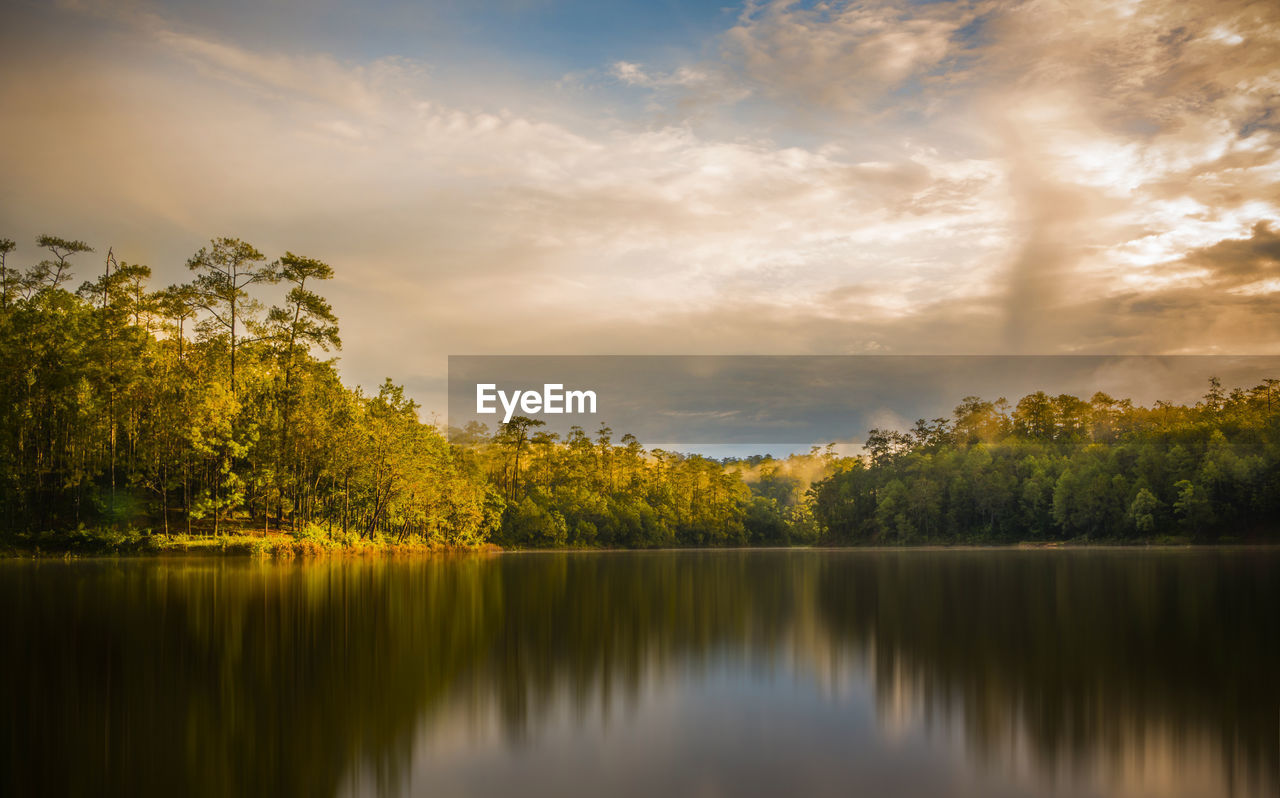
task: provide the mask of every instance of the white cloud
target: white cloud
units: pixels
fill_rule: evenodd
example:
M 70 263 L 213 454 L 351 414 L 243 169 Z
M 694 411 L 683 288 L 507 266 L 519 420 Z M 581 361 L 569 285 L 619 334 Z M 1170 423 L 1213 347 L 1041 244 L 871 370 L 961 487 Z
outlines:
M 8 61 L 0 75 L 0 164 L 7 174 L 0 209 L 14 238 L 56 228 L 150 262 L 167 282 L 183 278 L 182 260 L 211 235 L 241 235 L 267 251 L 300 250 L 332 261 L 339 272 L 332 298 L 345 326 L 347 374 L 372 385 L 388 374 L 419 381 L 440 376 L 448 352 L 986 352 L 1009 349 L 1143 351 L 1195 347 L 1194 335 L 1213 336 L 1212 347 L 1275 348 L 1264 305 L 1272 278 L 1209 288 L 1238 314 L 1232 323 L 1181 324 L 1187 287 L 1205 275 L 1187 256 L 1278 216 L 1276 134 L 1265 114 L 1279 89 L 1276 14 L 1258 5 L 1152 2 L 1127 15 L 1102 2 L 1075 11 L 1059 3 L 823 3 L 812 7 L 783 2 L 751 6 L 709 49 L 715 56 L 657 68 L 635 60 L 605 64 L 609 86 L 587 85 L 567 100 L 554 90 L 523 98 L 490 83 L 441 85 L 429 65 L 400 57 L 353 63 L 320 53 L 264 53 L 150 16 L 135 17 L 117 34 L 129 47 L 68 49 L 61 59 Z M 630 117 L 600 97 L 647 97 L 646 114 Z
M 966 46 L 957 34 L 980 15 L 988 3 L 942 3 L 908 8 L 892 2 L 825 2 L 803 7 L 791 0 L 777 0 L 762 4 L 749 4 L 736 25 L 723 36 L 723 57 L 739 69 L 744 79 L 782 102 L 833 108 L 843 111 L 868 111 L 911 80 L 925 78 L 960 55 Z M 891 102 L 913 101 L 907 97 L 895 96 Z

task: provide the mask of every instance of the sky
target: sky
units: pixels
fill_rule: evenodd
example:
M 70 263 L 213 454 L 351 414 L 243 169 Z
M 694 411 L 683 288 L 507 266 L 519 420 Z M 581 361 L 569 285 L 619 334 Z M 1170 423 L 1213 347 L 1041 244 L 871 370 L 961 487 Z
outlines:
M 476 422 L 491 430 L 515 415 L 531 415 L 544 423 L 539 431 L 570 437 L 574 424 L 593 433 L 602 426 L 610 427 L 615 439 L 628 432 L 647 446 L 716 457 L 803 453 L 831 444 L 837 454 L 860 454 L 871 429 L 910 430 L 918 420 L 949 419 L 965 397 L 1006 398 L 1010 408 L 1022 397 L 1041 391 L 1052 397 L 1065 394 L 1093 401 L 1098 393 L 1150 408 L 1161 401 L 1193 405 L 1209 391 L 1208 378 L 1219 377 L 1222 386 L 1256 386 L 1280 373 L 1280 356 L 1170 355 L 876 355 L 820 356 L 450 356 L 448 420 L 451 437 L 460 443 L 472 439 L 468 426 Z M 592 392 L 575 400 L 569 392 Z
M 1280 5 L 1270 2 L 1151 0 L 895 2 L 749 2 L 486 0 L 424 2 L 66 0 L 58 3 L 9 1 L 0 15 L 0 235 L 20 242 L 14 260 L 35 262 L 39 233 L 87 239 L 99 252 L 78 261 L 86 278 L 104 251 L 153 267 L 157 287 L 187 279 L 186 259 L 215 236 L 239 236 L 273 257 L 290 250 L 330 262 L 338 276 L 326 289 L 343 326 L 342 375 L 371 388 L 390 375 L 429 409 L 444 406 L 448 355 L 715 354 L 1280 354 Z

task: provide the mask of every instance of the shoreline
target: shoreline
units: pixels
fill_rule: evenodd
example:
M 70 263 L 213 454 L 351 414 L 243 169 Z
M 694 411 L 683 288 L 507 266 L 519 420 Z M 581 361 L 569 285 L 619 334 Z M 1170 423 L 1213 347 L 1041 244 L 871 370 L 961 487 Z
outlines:
M 499 548 L 487 543 L 471 547 L 416 540 L 399 542 L 380 539 L 349 539 L 345 542 L 314 535 L 298 535 L 277 531 L 266 534 L 240 532 L 218 536 L 156 533 L 146 534 L 136 530 L 80 530 L 75 532 L 22 534 L 0 540 L 0 559 L 56 559 L 190 557 L 217 557 L 280 560 L 383 556 L 435 555 L 467 553 L 491 553 Z
M 275 532 L 267 534 L 225 534 L 218 537 L 114 532 L 82 531 L 78 533 L 44 533 L 36 535 L 19 535 L 0 542 L 0 560 L 143 559 L 174 557 L 249 559 L 280 561 L 356 558 L 487 554 L 578 554 L 777 551 L 849 552 L 1032 551 L 1277 549 L 1280 543 L 1236 539 L 1200 542 L 1170 536 L 1150 541 L 1132 540 L 1084 540 L 996 542 L 925 542 L 895 545 L 869 544 L 826 544 L 779 546 L 675 546 L 648 548 L 606 547 L 506 548 L 490 543 L 467 546 L 417 541 L 357 540 L 346 542 Z

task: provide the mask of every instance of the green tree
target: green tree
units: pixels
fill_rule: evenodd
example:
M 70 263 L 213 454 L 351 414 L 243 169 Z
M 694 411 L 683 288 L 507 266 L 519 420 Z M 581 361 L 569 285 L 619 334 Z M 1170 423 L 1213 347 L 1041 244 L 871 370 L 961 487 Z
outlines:
M 15 248 L 15 243 L 12 239 L 0 238 L 0 312 L 7 311 L 12 298 L 21 285 L 21 275 L 7 265 L 8 256 Z
M 1157 497 L 1147 487 L 1142 487 L 1135 496 L 1129 508 L 1129 517 L 1134 528 L 1139 534 L 1148 534 L 1154 531 L 1156 527 L 1156 514 L 1161 506 Z
M 283 520 L 285 494 L 297 480 L 296 470 L 291 462 L 284 462 L 291 454 L 292 417 L 295 401 L 294 377 L 299 359 L 307 355 L 314 345 L 325 351 L 341 346 L 336 318 L 328 301 L 307 287 L 309 283 L 333 279 L 333 269 L 319 260 L 287 252 L 278 262 L 277 278 L 291 284 L 283 306 L 272 307 L 268 315 L 268 333 L 276 342 L 283 375 L 278 395 L 279 415 L 279 438 L 274 459 L 276 476 L 277 518 Z M 286 481 L 286 474 L 293 478 Z
M 199 250 L 188 262 L 188 268 L 197 274 L 194 283 L 197 293 L 196 303 L 209 314 L 209 330 L 225 333 L 228 342 L 230 394 L 234 397 L 237 392 L 237 356 L 244 332 L 252 329 L 259 303 L 249 296 L 246 289 L 253 284 L 277 282 L 278 276 L 274 268 L 257 249 L 238 239 L 224 237 L 212 240 L 210 246 Z
M 1177 497 L 1173 504 L 1173 508 L 1185 530 L 1195 535 L 1203 534 L 1213 519 L 1213 510 L 1205 490 L 1191 481 L 1183 479 L 1174 484 L 1174 488 L 1177 492 Z
M 80 240 L 66 239 L 48 234 L 37 237 L 37 245 L 49 251 L 53 258 L 45 258 L 28 270 L 24 280 L 24 286 L 29 294 L 42 290 L 56 289 L 71 279 L 70 259 L 73 255 L 95 251 L 92 247 Z

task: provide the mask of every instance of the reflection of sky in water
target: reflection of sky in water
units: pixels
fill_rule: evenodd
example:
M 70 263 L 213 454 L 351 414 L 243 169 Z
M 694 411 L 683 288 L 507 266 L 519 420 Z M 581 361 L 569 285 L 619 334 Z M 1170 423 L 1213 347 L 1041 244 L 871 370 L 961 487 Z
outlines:
M 639 700 L 602 702 L 598 694 L 584 713 L 575 712 L 562 701 L 540 721 L 536 733 L 515 742 L 505 736 L 493 714 L 462 712 L 422 732 L 415 746 L 415 760 L 407 791 L 452 795 L 481 794 L 573 795 L 590 783 L 593 795 L 716 795 L 847 794 L 849 783 L 833 774 L 855 778 L 864 789 L 890 783 L 914 767 L 920 745 L 917 738 L 892 742 L 876 734 L 874 700 L 864 680 L 850 693 L 838 698 L 806 676 L 767 664 L 748 665 L 734 659 L 715 660 L 704 667 L 676 669 L 663 679 L 646 679 Z M 946 784 L 946 768 L 927 766 L 935 786 Z M 459 735 L 455 723 L 468 729 Z
M 1032 796 L 1045 795 L 1189 798 L 1219 794 L 1228 780 L 1207 739 L 1179 739 L 1165 728 L 1135 729 L 1135 740 L 1116 751 L 1100 752 L 1091 762 L 1066 765 L 1049 772 L 1037 766 L 1027 749 L 1024 729 L 1017 729 L 998 750 L 973 750 L 965 741 L 961 706 L 951 707 L 948 714 L 931 714 L 910 685 L 897 679 L 877 698 L 872 676 L 860 667 L 841 675 L 854 678 L 838 696 L 810 675 L 728 659 L 646 680 L 639 697 L 602 699 L 598 693 L 585 708 L 558 701 L 538 722 L 535 732 L 512 740 L 492 707 L 457 707 L 424 723 L 413 742 L 413 765 L 403 779 L 379 785 L 375 775 L 363 767 L 343 786 L 342 795 L 404 794 L 409 795 L 784 795 L 829 796 L 868 795 Z
M 1277 610 L 1280 606 L 1279 551 L 1210 550 L 1069 550 L 600 552 L 286 564 L 183 561 L 0 562 L 0 601 L 11 646 L 0 660 L 0 794 L 218 795 L 260 792 L 318 795 L 816 795 L 1093 796 L 1122 798 L 1273 795 L 1280 778 Z
M 514 729 L 488 685 L 472 685 L 445 708 L 423 720 L 413 738 L 410 765 L 397 780 L 380 782 L 366 761 L 349 774 L 341 794 L 472 795 L 795 795 L 1104 796 L 1185 798 L 1223 794 L 1248 766 L 1239 760 L 1236 773 L 1228 773 L 1211 735 L 1129 712 L 1120 722 L 1122 736 L 1080 740 L 1047 757 L 1029 740 L 1023 707 L 1000 695 L 990 697 L 995 706 L 967 706 L 964 697 L 937 683 L 927 667 L 913 667 L 895 651 L 878 660 L 874 637 L 868 645 L 835 642 L 804 609 L 780 635 L 669 656 L 654 652 L 638 664 L 637 680 L 626 689 L 615 689 L 625 680 L 598 676 L 587 685 L 562 675 L 548 700 Z M 1235 795 L 1263 794 L 1246 780 L 1236 784 Z

